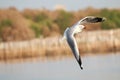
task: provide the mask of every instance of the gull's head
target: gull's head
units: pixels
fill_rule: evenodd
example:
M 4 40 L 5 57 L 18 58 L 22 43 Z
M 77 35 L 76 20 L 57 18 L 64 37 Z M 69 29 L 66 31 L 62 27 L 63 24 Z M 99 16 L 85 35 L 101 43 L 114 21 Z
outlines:
M 81 22 L 82 24 L 87 23 L 93 23 L 102 22 L 106 20 L 106 18 L 102 17 L 89 16 L 86 17 L 81 20 Z

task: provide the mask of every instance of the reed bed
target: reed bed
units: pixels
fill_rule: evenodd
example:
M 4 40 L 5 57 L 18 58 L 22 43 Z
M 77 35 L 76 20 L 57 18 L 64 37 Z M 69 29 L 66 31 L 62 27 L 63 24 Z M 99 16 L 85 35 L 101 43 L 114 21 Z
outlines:
M 66 41 L 60 42 L 60 38 L 62 38 L 58 36 L 56 37 L 40 38 L 31 40 L 11 42 L 4 42 L 0 43 L 0 59 L 3 60 L 18 58 L 22 58 L 35 57 L 42 57 L 46 56 L 48 57 L 53 56 L 70 55 L 72 53 Z M 100 52 L 100 53 L 107 52 L 113 52 L 120 51 L 120 29 L 116 29 L 116 30 L 93 31 L 85 31 L 77 35 L 76 34 L 76 38 L 78 45 L 80 53 L 80 54 L 91 53 L 95 53 L 93 54 Z

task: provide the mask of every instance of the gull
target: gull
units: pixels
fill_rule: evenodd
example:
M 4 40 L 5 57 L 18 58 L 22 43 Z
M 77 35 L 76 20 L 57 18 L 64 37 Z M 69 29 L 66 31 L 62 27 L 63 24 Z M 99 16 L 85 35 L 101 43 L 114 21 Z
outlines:
M 64 34 L 62 40 L 66 39 L 68 44 L 70 47 L 72 51 L 72 52 L 76 59 L 81 69 L 83 69 L 82 65 L 81 67 L 82 63 L 81 58 L 79 52 L 76 40 L 75 41 L 74 35 L 80 32 L 82 32 L 83 28 L 84 30 L 85 28 L 84 24 L 90 23 L 94 23 L 101 22 L 105 21 L 106 18 L 92 16 L 88 16 L 80 20 L 72 26 L 71 27 L 67 27 L 65 31 L 64 30 Z

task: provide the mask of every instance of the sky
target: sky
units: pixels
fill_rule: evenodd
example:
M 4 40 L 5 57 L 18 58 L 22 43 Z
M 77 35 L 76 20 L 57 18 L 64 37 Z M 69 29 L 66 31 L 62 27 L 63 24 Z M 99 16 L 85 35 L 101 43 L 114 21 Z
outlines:
M 15 7 L 19 10 L 24 10 L 25 8 L 36 9 L 41 9 L 45 8 L 50 10 L 54 10 L 56 6 L 61 5 L 64 7 L 65 7 L 66 10 L 71 11 L 73 10 L 74 11 L 82 9 L 84 9 L 90 6 L 96 8 L 120 8 L 120 0 L 0 0 L 0 8 L 5 9 L 3 8 Z

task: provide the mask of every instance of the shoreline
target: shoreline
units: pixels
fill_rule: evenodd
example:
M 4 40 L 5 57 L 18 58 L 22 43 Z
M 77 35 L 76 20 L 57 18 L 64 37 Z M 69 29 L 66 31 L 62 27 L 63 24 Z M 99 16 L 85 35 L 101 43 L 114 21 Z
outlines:
M 52 56 L 70 55 L 72 54 L 72 52 L 68 45 L 66 41 L 60 43 L 59 39 L 61 38 L 58 36 L 56 37 L 52 37 L 42 38 L 30 40 L 22 41 L 10 42 L 6 42 L 0 43 L 0 60 L 7 60 L 17 58 L 27 58 L 47 56 L 47 57 Z M 103 54 L 107 52 L 107 53 L 112 52 L 116 52 L 120 51 L 120 29 L 115 29 L 117 30 L 109 30 L 93 31 L 85 31 L 77 35 L 76 34 L 76 39 L 81 56 L 82 55 L 89 53 L 97 54 L 98 53 L 103 53 Z

